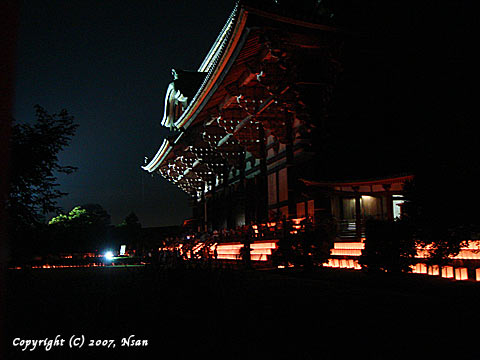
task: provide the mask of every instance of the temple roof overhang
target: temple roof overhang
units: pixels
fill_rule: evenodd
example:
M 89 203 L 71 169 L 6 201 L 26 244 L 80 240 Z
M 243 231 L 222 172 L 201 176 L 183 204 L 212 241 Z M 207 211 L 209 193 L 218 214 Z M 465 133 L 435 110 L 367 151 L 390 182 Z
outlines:
M 303 179 L 299 179 L 309 188 L 329 189 L 341 192 L 357 192 L 370 193 L 387 191 L 401 191 L 406 182 L 413 180 L 414 176 L 407 173 L 406 175 L 368 179 L 362 179 L 338 181 L 315 181 Z
M 178 77 L 170 84 L 166 95 L 164 116 L 161 123 L 177 133 L 169 139 L 164 140 L 156 155 L 142 168 L 149 172 L 158 172 L 187 192 L 203 191 L 206 186 L 214 186 L 228 167 L 241 166 L 247 153 L 256 158 L 262 157 L 262 146 L 267 136 L 272 135 L 282 143 L 288 142 L 286 127 L 287 121 L 295 122 L 296 126 L 308 128 L 310 120 L 301 99 L 301 90 L 309 91 L 312 81 L 323 88 L 317 88 L 320 106 L 329 95 L 329 86 L 334 80 L 335 73 L 332 68 L 338 67 L 328 33 L 335 33 L 335 28 L 289 18 L 237 3 L 227 22 L 197 72 L 174 74 Z M 310 57 L 320 59 L 310 71 L 318 76 L 302 73 L 297 66 L 301 59 L 306 59 Z M 199 89 L 186 94 L 178 80 L 182 78 L 194 77 Z M 193 161 L 184 162 L 186 152 Z

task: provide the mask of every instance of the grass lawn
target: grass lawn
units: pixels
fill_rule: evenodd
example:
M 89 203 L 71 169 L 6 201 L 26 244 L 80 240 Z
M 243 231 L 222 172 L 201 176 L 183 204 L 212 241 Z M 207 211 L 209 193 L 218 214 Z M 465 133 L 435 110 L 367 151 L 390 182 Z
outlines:
M 84 347 L 80 349 L 54 348 L 47 353 L 49 359 L 116 359 L 120 358 L 141 359 L 354 359 L 444 359 L 480 359 L 478 328 L 480 317 L 480 284 L 472 282 L 457 282 L 420 275 L 410 275 L 398 278 L 370 275 L 355 271 L 323 268 L 309 274 L 289 269 L 245 271 L 220 269 L 212 270 L 174 269 L 132 268 L 79 268 L 75 269 L 13 270 L 8 272 L 7 297 L 6 341 L 11 359 L 45 355 L 43 348 L 24 352 L 12 345 L 13 338 L 32 339 L 54 338 L 58 334 L 67 341 L 73 335 L 83 334 L 88 339 L 115 340 L 115 348 L 105 349 Z M 121 339 L 132 334 L 138 339 L 148 339 L 148 347 L 121 347 Z

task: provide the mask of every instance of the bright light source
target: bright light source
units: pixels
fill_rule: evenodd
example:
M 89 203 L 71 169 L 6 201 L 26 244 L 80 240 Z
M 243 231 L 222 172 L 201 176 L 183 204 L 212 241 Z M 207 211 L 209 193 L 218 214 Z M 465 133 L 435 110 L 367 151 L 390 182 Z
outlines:
M 106 260 L 112 260 L 114 256 L 114 255 L 112 251 L 109 251 L 105 252 L 104 256 Z
M 125 255 L 126 249 L 126 245 L 121 245 L 120 248 L 120 254 L 121 256 Z

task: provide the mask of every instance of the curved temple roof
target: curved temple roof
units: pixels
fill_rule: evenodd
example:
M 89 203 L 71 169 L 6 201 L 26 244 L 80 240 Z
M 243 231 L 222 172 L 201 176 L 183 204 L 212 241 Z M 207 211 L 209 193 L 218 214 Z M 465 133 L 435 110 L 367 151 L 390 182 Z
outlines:
M 232 30 L 235 26 L 235 22 L 239 17 L 239 4 L 237 3 L 226 23 L 203 62 L 199 67 L 198 72 L 206 72 L 207 74 L 204 79 L 194 97 L 190 100 L 188 105 L 184 111 L 178 119 L 173 120 L 173 115 L 168 110 L 168 104 L 170 104 L 173 97 L 178 100 L 177 97 L 180 98 L 181 94 L 174 91 L 175 89 L 173 83 L 169 84 L 166 95 L 165 102 L 164 117 L 162 121 L 162 126 L 173 127 L 178 129 L 186 125 L 193 112 L 198 109 L 199 105 L 198 100 L 205 97 L 205 90 L 211 89 L 219 74 L 220 69 L 215 71 L 220 58 L 227 46 L 226 46 L 232 35 Z M 154 158 L 146 165 L 141 168 L 147 171 L 151 172 L 155 171 L 172 148 L 168 141 L 164 141 Z M 241 27 L 236 26 L 236 33 L 240 34 L 245 22 L 243 22 Z M 229 49 L 232 49 L 233 44 L 230 44 Z
M 144 166 L 142 166 L 142 170 L 143 169 L 151 173 L 151 172 L 156 171 L 155 170 L 159 163 L 160 165 L 167 154 L 168 154 L 172 147 L 171 143 L 166 139 L 165 138 L 162 144 L 154 157 L 149 163 Z
M 269 43 L 263 48 L 258 44 L 260 40 L 257 18 L 262 19 L 261 25 L 265 22 L 267 30 L 273 23 L 276 29 L 284 29 L 283 25 L 330 32 L 337 30 L 328 26 L 291 18 L 248 6 L 248 1 L 243 1 L 236 4 L 225 25 L 202 63 L 196 72 L 190 72 L 185 78 L 197 73 L 195 90 L 191 86 L 189 95 L 181 82 L 182 74 L 169 84 L 166 94 L 162 125 L 181 131 L 176 138 L 164 140 L 157 153 L 142 169 L 151 172 L 160 171 L 167 160 L 176 156 L 178 145 L 190 136 L 188 131 L 197 119 L 203 119 L 209 127 L 209 133 L 203 139 L 213 142 L 217 151 L 221 146 L 225 153 L 235 154 L 236 148 L 243 145 L 250 152 L 255 152 L 255 145 L 250 143 L 258 140 L 242 139 L 251 136 L 250 132 L 258 131 L 256 116 L 264 117 L 264 121 L 278 121 L 273 115 L 278 109 L 276 96 L 293 96 L 287 93 L 289 86 L 277 89 L 275 95 L 264 88 L 244 87 L 244 91 L 263 92 L 259 94 L 246 94 L 251 97 L 260 96 L 260 105 L 251 107 L 238 92 L 237 86 L 248 83 L 254 78 L 257 82 L 265 76 L 258 63 L 269 56 L 278 56 L 270 53 Z M 228 118 L 235 117 L 238 121 L 234 123 L 210 113 L 214 107 L 221 107 Z M 307 41 L 302 48 L 317 48 L 309 43 L 308 36 L 294 38 L 295 34 L 289 41 L 300 42 Z M 219 128 L 227 130 L 221 135 L 216 133 L 214 119 L 218 122 Z M 247 18 L 250 13 L 252 19 L 247 27 Z M 210 120 L 205 120 L 204 108 Z M 236 107 L 228 105 L 235 100 Z M 231 83 L 234 77 L 236 85 Z M 199 157 L 206 157 L 205 153 Z M 276 81 L 271 79 L 266 81 Z

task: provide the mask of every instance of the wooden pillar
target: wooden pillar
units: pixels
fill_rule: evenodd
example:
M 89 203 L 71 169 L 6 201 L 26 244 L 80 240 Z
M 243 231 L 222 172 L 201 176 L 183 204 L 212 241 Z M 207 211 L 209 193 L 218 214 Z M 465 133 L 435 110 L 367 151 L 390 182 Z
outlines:
M 202 191 L 203 212 L 203 229 L 205 232 L 208 231 L 208 217 L 207 213 L 208 213 L 207 209 L 208 209 L 207 203 L 207 199 L 205 195 L 205 191 Z
M 243 217 L 246 222 L 246 200 L 247 196 L 246 192 L 245 175 L 245 169 L 246 167 L 245 156 L 247 154 L 243 154 L 241 159 L 240 162 L 240 171 L 239 188 L 238 186 L 239 194 L 238 199 L 239 203 L 238 205 L 240 214 L 243 214 Z
M 386 216 L 387 220 L 392 221 L 393 221 L 393 202 L 392 195 L 390 190 L 391 188 L 391 184 L 384 184 L 383 187 L 385 191 L 386 209 Z
M 199 208 L 199 204 L 198 202 L 195 194 L 190 194 L 190 200 L 189 198 L 190 205 L 192 208 L 192 216 L 195 221 L 196 225 L 196 231 L 201 231 L 200 226 L 203 225 L 200 221 L 201 221 L 201 212 Z
M 287 179 L 288 193 L 288 208 L 289 218 L 296 218 L 296 178 L 294 162 L 293 133 L 293 114 L 286 110 L 285 111 L 285 123 L 287 135 L 286 152 Z
M 212 230 L 217 229 L 218 225 L 218 213 L 217 209 L 216 188 L 216 176 L 214 172 L 210 178 L 211 191 L 210 192 L 210 213 L 209 220 Z
M 223 185 L 222 198 L 223 206 L 222 206 L 224 210 L 222 216 L 223 220 L 222 222 L 226 229 L 227 228 L 229 227 L 229 221 L 231 209 L 231 205 L 227 198 L 228 196 L 228 189 L 229 177 L 230 167 L 227 165 L 225 165 L 223 171 Z
M 362 224 L 361 203 L 361 197 L 359 192 L 359 188 L 358 186 L 354 186 L 353 188 L 355 196 L 355 215 L 356 235 L 357 241 L 361 241 L 362 235 Z
M 257 215 L 257 222 L 262 223 L 268 221 L 268 189 L 267 166 L 267 160 L 266 141 L 265 132 L 262 124 L 259 126 L 260 148 L 260 170 L 258 194 Z

